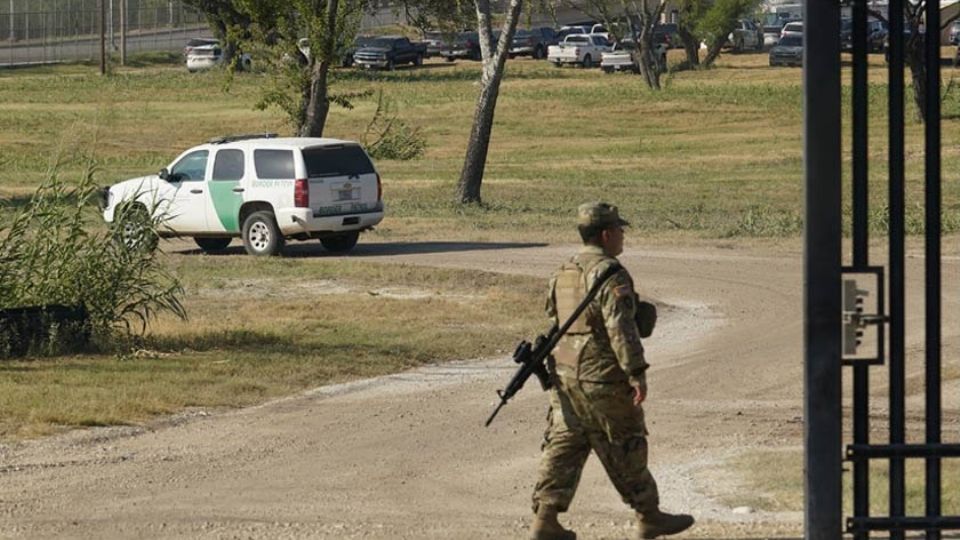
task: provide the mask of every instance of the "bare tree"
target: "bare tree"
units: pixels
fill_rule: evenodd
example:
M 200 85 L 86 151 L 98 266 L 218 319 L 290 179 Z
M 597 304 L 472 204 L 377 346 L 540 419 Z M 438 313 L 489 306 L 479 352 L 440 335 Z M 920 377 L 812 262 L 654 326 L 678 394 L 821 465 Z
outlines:
M 481 84 L 466 152 L 464 164 L 458 184 L 456 196 L 461 203 L 481 203 L 481 186 L 484 173 L 500 86 L 504 75 L 507 55 L 521 12 L 523 0 L 510 0 L 498 39 L 494 38 L 493 25 L 494 14 L 491 5 L 491 0 L 475 0 L 479 39 L 482 59 Z
M 904 62 L 910 68 L 914 101 L 918 109 L 919 118 L 921 122 L 925 121 L 927 108 L 926 98 L 927 80 L 927 67 L 925 57 L 925 41 L 928 35 L 932 34 L 932 39 L 940 40 L 942 31 L 960 17 L 960 12 L 942 19 L 938 29 L 932 33 L 927 29 L 921 30 L 924 24 L 926 5 L 926 0 L 921 0 L 915 4 L 911 2 L 904 2 Z M 877 19 L 889 22 L 881 13 L 871 10 L 870 14 Z M 939 64 L 934 68 L 939 69 Z
M 639 66 L 642 77 L 649 88 L 659 90 L 661 70 L 657 61 L 654 43 L 654 32 L 665 8 L 667 0 L 560 0 L 565 6 L 579 11 L 589 17 L 603 21 L 606 27 L 619 39 L 630 36 L 638 46 L 641 61 Z
M 260 103 L 261 107 L 278 106 L 288 114 L 299 136 L 318 137 L 323 135 L 331 104 L 350 106 L 348 96 L 336 96 L 330 93 L 331 68 L 338 64 L 342 47 L 354 39 L 364 10 L 369 6 L 369 0 L 234 0 L 240 9 L 250 17 L 255 26 L 254 39 L 275 50 L 278 61 L 274 66 L 275 75 L 273 88 L 267 91 Z M 306 37 L 309 49 L 301 49 L 299 41 L 302 35 Z

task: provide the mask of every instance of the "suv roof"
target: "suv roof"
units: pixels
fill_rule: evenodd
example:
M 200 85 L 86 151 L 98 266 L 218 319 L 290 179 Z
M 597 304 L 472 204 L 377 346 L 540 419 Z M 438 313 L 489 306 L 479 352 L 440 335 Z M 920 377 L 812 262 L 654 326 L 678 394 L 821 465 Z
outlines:
M 268 146 L 272 148 L 281 147 L 299 148 L 300 149 L 319 146 L 344 145 L 349 144 L 353 145 L 358 143 L 354 141 L 350 141 L 331 138 L 291 137 L 285 137 L 279 138 L 272 134 L 264 134 L 269 136 L 258 135 L 250 136 L 241 136 L 242 138 L 230 140 L 222 140 L 229 137 L 224 137 L 210 140 L 207 145 L 217 145 L 231 143 L 235 146 L 243 148 L 252 149 L 261 146 Z

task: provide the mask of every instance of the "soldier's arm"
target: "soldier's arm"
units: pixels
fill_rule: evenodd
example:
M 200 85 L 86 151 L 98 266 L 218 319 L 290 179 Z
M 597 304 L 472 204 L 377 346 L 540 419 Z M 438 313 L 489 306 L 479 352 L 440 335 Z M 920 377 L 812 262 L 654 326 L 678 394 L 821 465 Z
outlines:
M 556 275 L 552 275 L 549 282 L 548 291 L 546 299 L 545 310 L 547 317 L 556 322 L 557 313 L 555 297 Z
M 646 383 L 645 372 L 648 366 L 645 360 L 644 351 L 635 318 L 636 300 L 632 281 L 626 270 L 621 270 L 609 279 L 602 288 L 600 292 L 601 309 L 611 346 L 621 368 L 627 375 L 631 385 L 646 391 Z

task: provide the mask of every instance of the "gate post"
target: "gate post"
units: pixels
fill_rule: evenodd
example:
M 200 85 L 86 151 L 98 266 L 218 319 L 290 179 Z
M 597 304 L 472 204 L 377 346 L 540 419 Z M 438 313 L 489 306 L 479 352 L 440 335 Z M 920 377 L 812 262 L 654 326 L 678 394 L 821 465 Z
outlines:
M 835 0 L 804 0 L 804 167 L 805 189 L 804 304 L 804 346 L 805 540 L 835 540 L 842 537 L 841 447 L 842 443 L 841 322 L 841 111 L 839 2 Z

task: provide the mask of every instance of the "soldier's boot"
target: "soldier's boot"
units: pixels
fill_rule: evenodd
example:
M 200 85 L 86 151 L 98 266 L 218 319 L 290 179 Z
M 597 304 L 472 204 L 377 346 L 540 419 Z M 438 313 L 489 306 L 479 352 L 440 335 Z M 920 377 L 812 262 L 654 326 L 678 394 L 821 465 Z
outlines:
M 662 536 L 670 535 L 679 533 L 691 527 L 695 521 L 692 516 L 685 514 L 678 514 L 676 515 L 662 512 L 658 510 L 637 514 L 639 525 L 639 539 L 653 539 Z
M 566 529 L 561 526 L 558 520 L 558 511 L 556 507 L 544 505 L 540 505 L 531 528 L 530 540 L 576 540 L 577 536 L 575 532 Z

